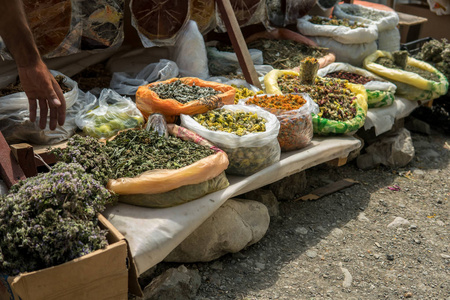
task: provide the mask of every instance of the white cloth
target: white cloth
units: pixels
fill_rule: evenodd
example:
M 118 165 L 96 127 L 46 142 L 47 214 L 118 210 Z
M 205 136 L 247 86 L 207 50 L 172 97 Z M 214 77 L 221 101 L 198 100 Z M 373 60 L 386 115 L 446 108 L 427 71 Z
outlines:
M 333 159 L 347 156 L 349 152 L 360 147 L 361 143 L 358 139 L 350 136 L 343 136 L 339 137 L 315 138 L 309 146 L 300 150 L 282 153 L 280 161 L 250 176 L 227 176 L 230 182 L 230 187 L 207 195 L 199 199 L 174 207 L 158 209 L 141 207 L 120 203 L 113 207 L 108 208 L 103 214 L 127 239 L 139 275 L 163 260 L 170 252 L 197 228 L 210 216 L 228 199 L 261 187 L 311 167 Z

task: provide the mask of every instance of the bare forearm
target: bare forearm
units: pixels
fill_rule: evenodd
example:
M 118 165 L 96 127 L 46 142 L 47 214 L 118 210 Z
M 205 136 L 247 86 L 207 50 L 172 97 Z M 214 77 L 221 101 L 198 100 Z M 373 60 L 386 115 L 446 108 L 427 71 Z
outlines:
M 28 25 L 23 6 L 22 0 L 0 0 L 0 35 L 3 39 L 9 51 L 12 55 L 18 67 L 26 67 L 34 65 L 41 61 L 39 53 L 33 38 L 32 33 Z

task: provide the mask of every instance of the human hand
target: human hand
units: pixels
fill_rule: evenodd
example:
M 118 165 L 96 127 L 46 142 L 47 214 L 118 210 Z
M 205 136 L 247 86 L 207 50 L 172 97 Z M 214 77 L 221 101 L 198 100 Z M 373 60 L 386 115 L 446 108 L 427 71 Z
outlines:
M 66 104 L 63 93 L 59 85 L 44 63 L 40 59 L 38 62 L 30 66 L 18 66 L 18 71 L 20 80 L 22 87 L 26 94 L 29 102 L 30 121 L 33 122 L 36 120 L 37 108 L 37 102 L 39 102 L 40 116 L 39 126 L 42 130 L 46 127 L 48 111 L 50 109 L 50 118 L 49 129 L 54 130 L 57 124 L 63 125 L 65 121 L 66 111 Z

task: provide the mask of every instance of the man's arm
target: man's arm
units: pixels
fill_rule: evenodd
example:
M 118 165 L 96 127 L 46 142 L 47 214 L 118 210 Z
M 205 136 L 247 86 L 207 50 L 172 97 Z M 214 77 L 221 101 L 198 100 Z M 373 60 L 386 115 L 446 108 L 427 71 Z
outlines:
M 12 55 L 16 63 L 21 84 L 28 98 L 30 114 L 30 119 L 33 123 L 36 119 L 37 103 L 39 101 L 40 115 L 40 126 L 43 130 L 46 125 L 48 110 L 50 108 L 50 130 L 56 129 L 56 124 L 63 125 L 65 120 L 66 106 L 65 100 L 62 92 L 58 84 L 42 60 L 27 22 L 23 6 L 22 0 L 0 0 L 0 35 L 3 39 L 9 51 Z

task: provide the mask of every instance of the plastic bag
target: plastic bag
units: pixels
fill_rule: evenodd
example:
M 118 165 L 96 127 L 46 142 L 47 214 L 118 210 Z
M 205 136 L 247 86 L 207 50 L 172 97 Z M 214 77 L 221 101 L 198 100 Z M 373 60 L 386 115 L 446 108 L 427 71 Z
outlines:
M 355 84 L 348 83 L 348 88 L 356 95 L 356 99 L 352 103 L 356 108 L 356 115 L 352 119 L 345 121 L 340 121 L 332 120 L 320 117 L 317 114 L 313 115 L 313 122 L 314 134 L 323 135 L 321 136 L 335 135 L 346 134 L 351 135 L 355 133 L 358 129 L 364 126 L 366 116 L 368 107 L 367 102 L 367 95 L 365 90 L 363 86 Z
M 410 100 L 431 100 L 447 93 L 449 84 L 447 79 L 444 74 L 443 74 L 431 65 L 423 61 L 417 60 L 411 57 L 408 57 L 407 64 L 433 73 L 438 76 L 439 81 L 434 81 L 428 80 L 415 73 L 399 69 L 393 69 L 385 67 L 379 64 L 375 63 L 378 58 L 382 57 L 386 57 L 393 60 L 392 54 L 389 52 L 378 50 L 364 59 L 364 68 L 394 83 L 397 87 L 396 94 Z
M 311 142 L 313 135 L 312 113 L 318 113 L 319 111 L 317 104 L 306 94 L 299 94 L 306 100 L 305 104 L 299 108 L 294 110 L 287 110 L 277 109 L 261 108 L 275 115 L 280 123 L 280 130 L 277 138 L 282 152 L 297 150 L 306 147 Z M 247 99 L 243 99 L 238 102 L 240 104 L 244 104 L 247 102 L 248 98 Z M 271 96 L 269 95 L 258 95 L 254 97 L 267 96 Z M 250 107 L 254 107 L 254 105 L 250 105 Z
M 207 52 L 208 64 L 209 70 L 212 75 L 227 75 L 231 73 L 236 73 L 240 66 L 236 53 L 232 52 L 220 51 L 215 47 L 207 47 Z M 263 58 L 262 51 L 254 49 L 249 49 L 249 52 L 254 65 L 263 65 Z
M 111 137 L 121 130 L 132 128 L 142 125 L 144 121 L 143 117 L 133 101 L 127 97 L 123 97 L 111 89 L 103 89 L 98 99 L 88 92 L 86 94 L 90 101 L 86 108 L 80 111 L 76 118 L 76 123 L 81 130 L 89 135 L 98 138 L 107 138 Z
M 168 137 L 168 131 L 167 124 L 165 120 L 163 115 L 159 114 L 153 114 L 149 116 L 147 123 L 145 127 L 145 130 L 150 131 L 156 131 L 160 137 L 161 136 Z
M 113 73 L 112 78 L 110 84 L 110 88 L 114 90 L 118 93 L 124 95 L 135 95 L 137 90 L 139 86 L 145 85 L 152 82 L 158 81 L 165 80 L 179 76 L 179 70 L 177 64 L 170 60 L 162 59 L 157 63 L 152 63 L 148 65 L 136 74 L 132 74 L 124 72 L 117 72 Z
M 174 78 L 164 81 L 147 84 L 149 85 L 139 87 L 136 93 L 136 105 L 146 119 L 150 114 L 159 113 L 163 114 L 169 123 L 174 122 L 180 114 L 186 114 L 190 115 L 207 112 L 206 111 L 221 107 L 227 104 L 233 104 L 234 102 L 235 91 L 233 87 L 215 82 L 207 81 L 191 77 L 186 77 L 182 78 Z M 157 94 L 150 89 L 150 87 L 160 84 L 168 84 L 178 80 L 180 80 L 185 84 L 190 85 L 194 85 L 202 87 L 210 87 L 220 92 L 220 94 L 210 97 L 191 101 L 183 104 L 173 99 L 160 99 Z
M 326 37 L 331 38 L 340 43 L 345 44 L 361 44 L 370 43 L 376 41 L 378 37 L 378 30 L 375 25 L 371 24 L 366 27 L 359 27 L 352 29 L 346 26 L 324 25 L 314 24 L 310 22 L 311 16 L 307 15 L 297 20 L 297 28 L 300 33 L 306 35 L 310 37 Z
M 196 77 L 203 79 L 209 77 L 207 53 L 203 37 L 199 31 L 197 25 L 194 21 L 189 21 L 173 47 L 171 49 L 171 59 L 177 64 L 179 71 L 181 77 Z
M 147 171 L 136 177 L 132 178 L 126 178 L 112 179 L 108 181 L 107 188 L 120 195 L 119 201 L 148 207 L 167 207 L 179 204 L 199 198 L 207 194 L 227 187 L 228 185 L 226 178 L 219 178 L 215 184 L 207 183 L 206 189 L 203 185 L 203 192 L 199 193 L 198 187 L 202 184 L 221 175 L 228 166 L 228 159 L 225 153 L 198 135 L 184 128 L 170 123 L 168 126 L 169 133 L 184 140 L 190 140 L 209 148 L 213 149 L 215 153 L 188 166 L 178 169 L 162 169 Z M 173 191 L 172 196 L 180 195 L 184 198 L 165 198 L 165 203 L 160 203 L 164 198 L 157 195 L 171 191 Z M 183 189 L 177 191 L 178 187 Z
M 395 11 L 386 11 L 360 5 L 343 3 L 334 7 L 333 15 L 340 19 L 344 18 L 366 24 L 373 24 L 377 26 L 378 30 L 378 50 L 395 51 L 400 49 L 400 34 L 398 28 L 399 18 Z M 367 16 L 369 17 L 363 17 L 363 15 Z
M 364 125 L 368 108 L 367 99 L 367 94 L 363 85 L 348 83 L 347 87 L 356 95 L 356 99 L 352 103 L 356 109 L 356 114 L 354 118 L 346 121 L 336 121 L 320 117 L 316 114 L 313 114 L 312 120 L 314 132 L 316 134 L 325 136 L 328 135 L 352 134 Z M 266 92 L 281 95 L 282 93 L 278 85 L 278 77 L 285 75 L 289 75 L 300 76 L 297 72 L 285 70 L 274 70 L 265 76 L 264 80 L 266 88 Z
M 80 93 L 77 83 L 63 74 L 59 72 L 51 70 L 52 76 L 61 75 L 65 78 L 64 84 L 71 88 L 71 91 L 64 93 L 66 104 L 66 120 L 63 126 L 57 125 L 56 129 L 53 131 L 48 128 L 50 117 L 47 117 L 47 127 L 43 130 L 38 126 L 40 117 L 39 109 L 38 107 L 36 122 L 29 122 L 29 108 L 28 99 L 25 92 L 14 93 L 0 98 L 0 130 L 8 143 L 12 143 L 27 142 L 35 144 L 55 144 L 70 138 L 75 132 L 77 128 L 75 121 L 75 116 L 86 104 L 84 97 Z
M 81 8 L 82 22 L 83 25 L 81 41 L 81 50 L 117 49 L 122 44 L 124 37 L 124 32 L 123 28 L 124 20 L 124 12 L 125 4 L 124 0 L 103 0 L 97 1 L 75 0 Z
M 450 1 L 448 0 L 427 0 L 428 3 L 430 7 L 430 10 L 435 13 L 439 16 L 445 15 L 449 15 L 450 13 Z
M 262 23 L 268 29 L 268 18 L 267 14 L 266 1 L 260 0 L 231 0 L 230 2 L 237 20 L 239 27 L 244 27 L 249 25 L 258 24 Z M 219 32 L 226 32 L 227 30 L 225 25 L 221 17 L 221 13 L 216 4 L 216 23 L 217 25 L 216 30 Z
M 241 136 L 235 134 L 222 131 L 216 131 L 210 130 L 202 126 L 189 115 L 181 115 L 181 125 L 198 134 L 211 142 L 220 148 L 228 155 L 229 165 L 226 171 L 227 174 L 242 175 L 251 175 L 280 160 L 280 147 L 277 140 L 280 127 L 280 123 L 274 115 L 258 107 L 253 107 L 242 105 L 226 105 L 221 108 L 233 111 L 240 111 L 256 113 L 258 116 L 266 119 L 266 131 L 262 132 L 252 133 Z
M 368 43 L 344 44 L 337 41 L 332 38 L 324 37 L 310 37 L 310 39 L 317 43 L 320 47 L 329 48 L 335 55 L 336 61 L 348 63 L 355 66 L 362 66 L 365 58 L 369 55 L 377 50 L 376 40 Z
M 369 108 L 373 108 L 391 105 L 395 99 L 394 94 L 395 96 L 396 87 L 393 83 L 389 82 L 378 76 L 364 69 L 358 68 L 353 66 L 349 64 L 341 63 L 333 63 L 326 67 L 319 70 L 318 73 L 319 76 L 324 77 L 328 74 L 333 72 L 342 71 L 349 72 L 361 75 L 370 78 L 375 79 L 363 85 L 366 89 L 368 99 L 367 100 Z

